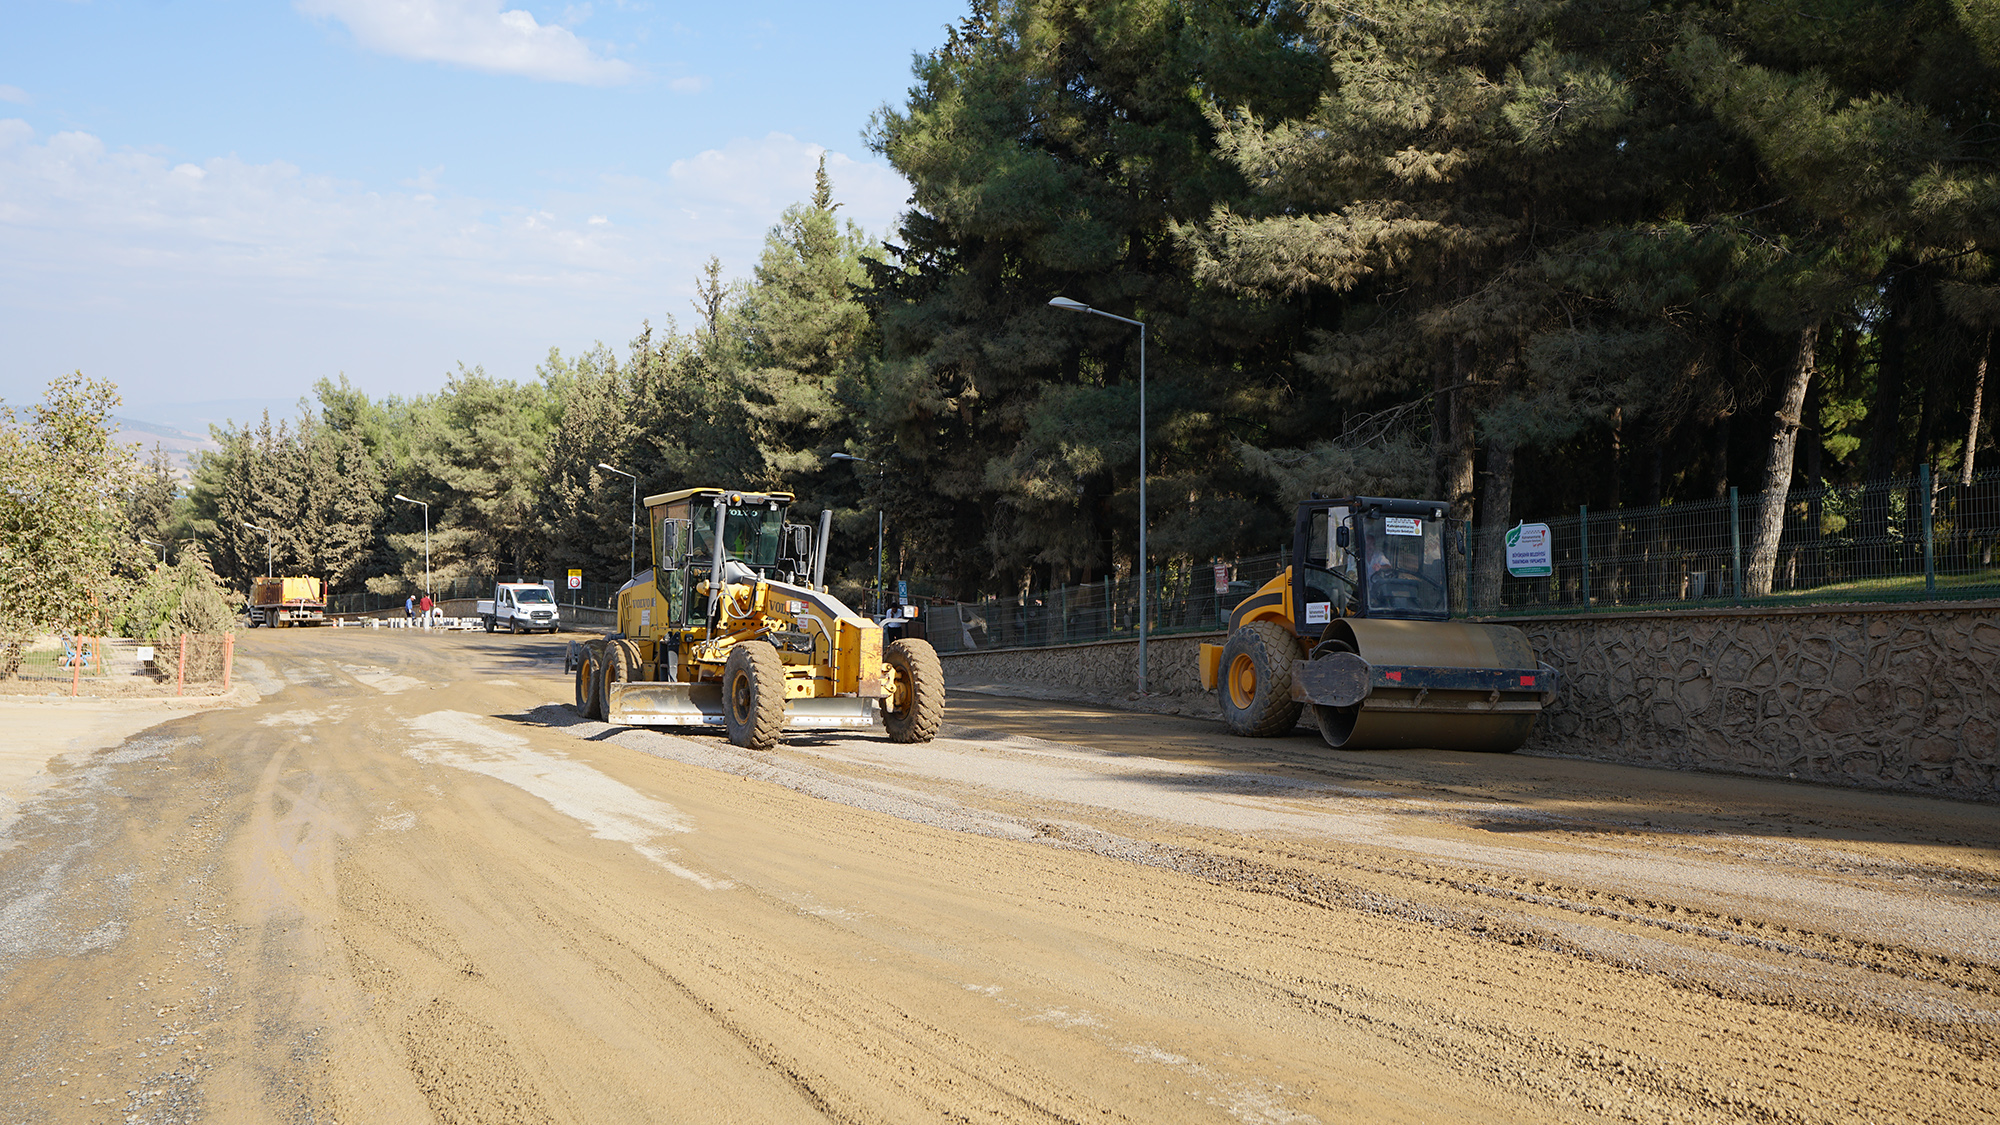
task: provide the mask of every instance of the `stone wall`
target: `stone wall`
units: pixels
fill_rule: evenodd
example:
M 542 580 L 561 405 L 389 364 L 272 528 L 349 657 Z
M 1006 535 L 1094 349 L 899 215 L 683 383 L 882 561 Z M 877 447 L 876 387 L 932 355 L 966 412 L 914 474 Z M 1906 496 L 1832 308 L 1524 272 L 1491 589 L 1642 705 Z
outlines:
M 1504 620 L 1527 631 L 1538 654 L 1565 676 L 1559 703 L 1544 715 L 1523 752 L 1814 781 L 2000 801 L 2000 608 L 1990 604 L 1926 604 L 1597 614 Z M 945 655 L 949 681 L 1021 684 L 1084 696 L 1124 696 L 1136 687 L 1136 643 L 1125 642 Z M 1221 634 L 1149 640 L 1149 680 L 1153 693 L 1199 705 L 1195 646 Z
M 1137 690 L 1137 641 L 1109 641 L 1065 646 L 951 653 L 941 654 L 949 682 L 1023 685 L 1069 691 L 1085 696 L 1130 694 Z M 1147 647 L 1148 685 L 1151 693 L 1175 697 L 1192 697 L 1200 694 L 1196 647 L 1203 642 L 1221 644 L 1225 634 L 1149 638 Z
M 1539 654 L 1566 675 L 1560 708 L 1544 716 L 1526 749 L 1642 764 L 1718 770 L 1995 800 L 2000 742 L 2000 618 L 1992 605 L 1915 605 L 1766 610 L 1710 610 L 1651 615 L 1596 615 L 1511 621 L 1527 630 Z

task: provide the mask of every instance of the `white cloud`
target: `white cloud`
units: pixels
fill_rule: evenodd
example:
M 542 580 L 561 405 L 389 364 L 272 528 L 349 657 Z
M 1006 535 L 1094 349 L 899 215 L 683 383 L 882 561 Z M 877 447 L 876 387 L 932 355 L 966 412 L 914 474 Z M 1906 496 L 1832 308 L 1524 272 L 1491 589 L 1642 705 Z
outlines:
M 824 155 L 840 214 L 878 236 L 886 233 L 904 209 L 909 192 L 906 182 L 888 166 L 867 164 L 775 131 L 758 140 L 736 139 L 724 147 L 672 163 L 668 172 L 671 196 L 692 220 L 730 225 L 747 220 L 756 223 L 760 233 L 774 223 L 784 207 L 810 199 L 819 160 Z
M 374 394 L 433 390 L 456 361 L 485 364 L 496 375 L 525 378 L 551 345 L 570 351 L 599 340 L 622 345 L 645 319 L 688 318 L 694 279 L 710 254 L 722 258 L 727 275 L 746 276 L 783 207 L 810 198 L 817 161 L 824 152 L 843 214 L 879 236 L 902 209 L 908 190 L 895 172 L 780 134 L 740 141 L 675 162 L 663 177 L 606 176 L 578 190 L 501 203 L 452 193 L 430 169 L 399 190 L 375 191 L 278 161 L 254 165 L 231 157 L 185 162 L 107 146 L 86 132 L 40 136 L 24 121 L 0 118 L 0 279 L 1 399 L 30 401 L 50 376 L 76 368 L 117 380 L 134 400 L 296 397 L 317 378 L 345 372 Z
M 625 61 L 603 57 L 565 26 L 538 23 L 528 10 L 503 10 L 501 0 L 295 0 L 295 8 L 309 16 L 334 18 L 347 26 L 361 46 L 404 58 L 451 63 L 487 72 L 590 85 L 615 85 L 637 78 L 638 70 Z M 588 16 L 589 6 L 569 9 L 565 17 L 579 20 Z
M 6 102 L 25 105 L 31 104 L 32 99 L 27 92 L 16 86 L 0 84 L 0 102 Z
M 687 76 L 672 80 L 669 84 L 669 88 L 677 93 L 688 94 L 695 94 L 703 92 L 710 86 L 710 79 L 700 76 Z

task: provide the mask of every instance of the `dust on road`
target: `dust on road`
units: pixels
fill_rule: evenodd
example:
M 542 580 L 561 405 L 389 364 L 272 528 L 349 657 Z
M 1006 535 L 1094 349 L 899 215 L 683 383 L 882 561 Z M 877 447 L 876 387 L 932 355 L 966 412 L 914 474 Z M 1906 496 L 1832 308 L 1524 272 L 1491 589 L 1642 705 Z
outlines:
M 172 719 L 105 750 L 61 760 L 0 837 L 0 1120 L 72 1122 L 283 1121 L 597 1122 L 602 1121 L 1990 1121 L 2000 1115 L 2000 808 L 1514 755 L 1336 752 L 1303 738 L 1240 742 L 1202 720 L 956 693 L 936 744 L 904 747 L 876 737 L 795 736 L 765 755 L 738 750 L 717 735 L 629 730 L 580 721 L 567 707 L 560 640 L 296 629 L 248 636 L 242 654 L 260 703 Z

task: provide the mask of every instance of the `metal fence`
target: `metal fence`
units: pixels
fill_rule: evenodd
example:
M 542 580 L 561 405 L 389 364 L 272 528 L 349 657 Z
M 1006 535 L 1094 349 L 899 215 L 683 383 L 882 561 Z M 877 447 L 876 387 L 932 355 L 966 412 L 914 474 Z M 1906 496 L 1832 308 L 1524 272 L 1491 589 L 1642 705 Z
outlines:
M 1984 474 L 1969 485 L 1937 482 L 1925 468 L 1914 478 L 1884 480 L 1863 485 L 1793 490 L 1787 495 L 1768 591 L 1753 593 L 1753 552 L 1762 517 L 1762 495 L 1730 492 L 1725 498 L 1595 514 L 1583 508 L 1573 517 L 1546 520 L 1552 536 L 1552 572 L 1544 577 L 1503 577 L 1496 604 L 1475 592 L 1475 608 L 1500 614 L 1616 608 L 1629 609 L 1711 605 L 1774 605 L 1845 601 L 1959 600 L 2000 597 L 2000 571 L 1993 559 L 2000 540 L 2000 474 Z
M 496 584 L 503 582 L 528 582 L 549 585 L 558 603 L 599 609 L 611 607 L 624 581 L 604 582 L 585 580 L 579 590 L 568 589 L 566 576 L 553 578 L 502 576 L 463 576 L 449 578 L 439 577 L 433 582 L 432 595 L 434 601 L 492 598 Z M 422 597 L 423 590 L 414 587 L 407 591 L 393 594 L 378 594 L 365 592 L 333 594 L 328 599 L 327 610 L 333 614 L 359 614 L 401 610 L 409 596 Z
M 1543 519 L 1551 533 L 1551 572 L 1537 577 L 1506 576 L 1503 559 L 1494 559 L 1498 587 L 1480 588 L 1482 535 L 1457 528 L 1456 549 L 1470 582 L 1454 590 L 1454 611 L 1500 616 L 1593 610 L 2000 598 L 2000 473 L 1981 474 L 1969 485 L 1939 482 L 1924 466 L 1916 477 L 1852 486 L 1792 490 L 1787 497 L 1768 595 L 1747 596 L 1763 497 L 1731 491 L 1723 498 Z M 924 633 L 940 652 L 1068 644 L 1137 637 L 1137 583 L 1128 578 L 968 603 L 926 598 Z M 1223 629 L 1230 609 L 1289 564 L 1288 551 L 1223 562 L 1174 564 L 1148 573 L 1149 637 Z

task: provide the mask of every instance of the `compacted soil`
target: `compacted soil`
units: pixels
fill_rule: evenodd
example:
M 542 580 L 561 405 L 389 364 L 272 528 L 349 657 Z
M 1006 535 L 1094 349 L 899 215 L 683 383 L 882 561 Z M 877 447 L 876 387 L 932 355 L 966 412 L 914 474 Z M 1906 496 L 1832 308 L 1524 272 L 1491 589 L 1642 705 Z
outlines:
M 245 706 L 103 726 L 100 749 L 72 749 L 0 808 L 0 1122 L 922 1122 L 1772 1121 L 1965 1123 L 2000 1120 L 2000 807 L 1515 755 L 1335 752 L 1308 738 L 1237 741 L 1208 719 L 1119 713 L 1070 704 L 954 692 L 935 744 L 899 746 L 876 734 L 794 734 L 772 753 L 742 752 L 712 732 L 627 730 L 579 720 L 568 707 L 562 638 L 288 629 L 244 636 L 237 671 L 260 696 Z

